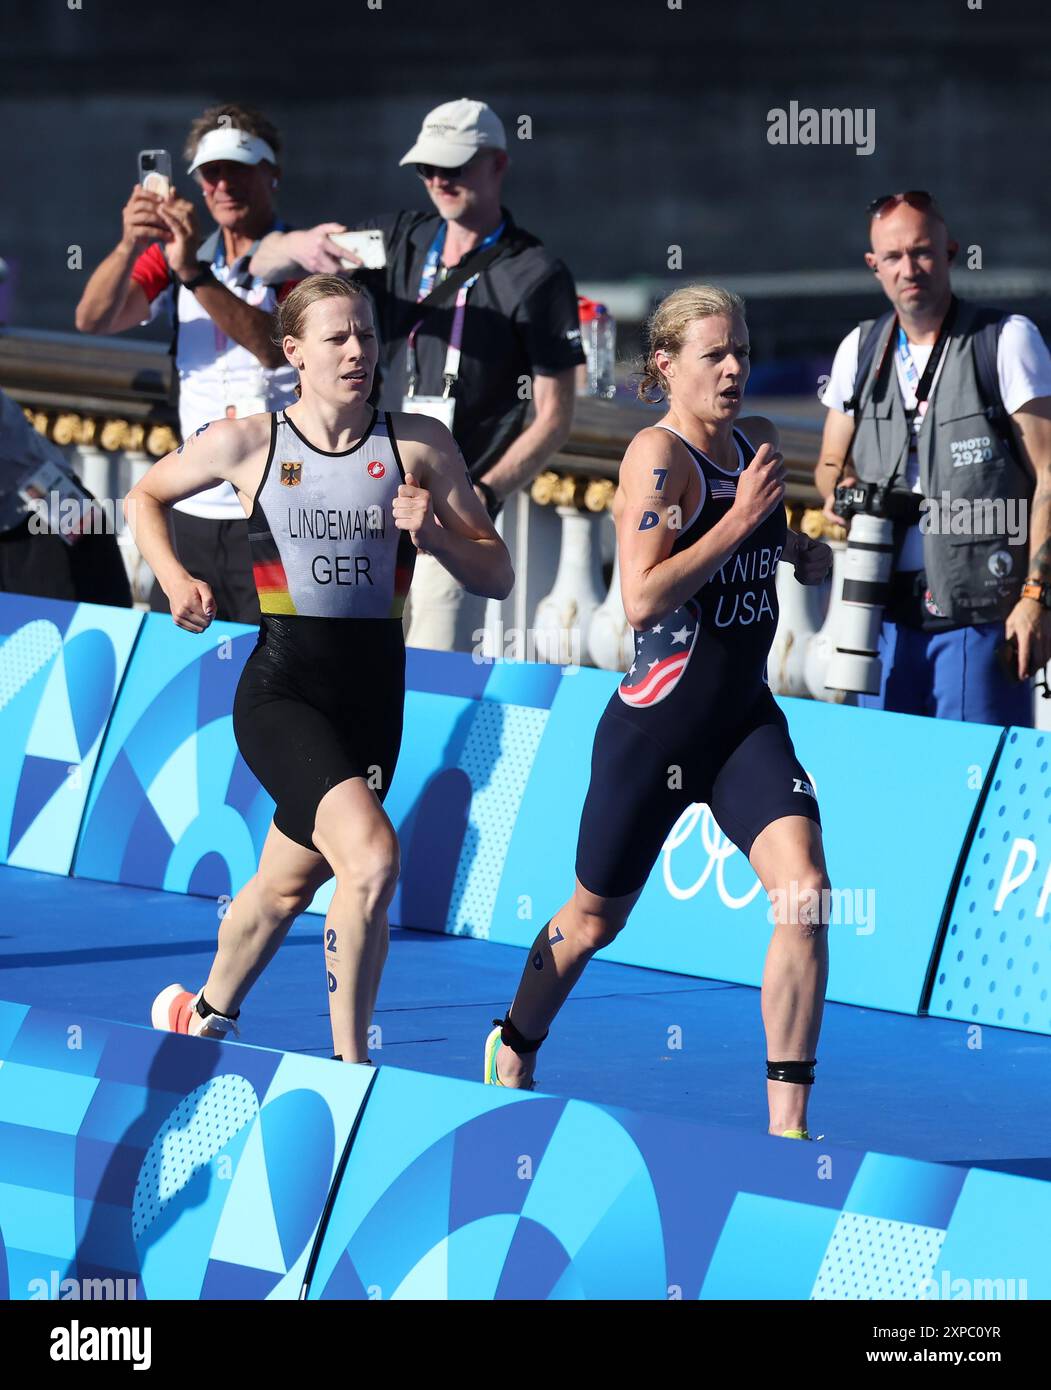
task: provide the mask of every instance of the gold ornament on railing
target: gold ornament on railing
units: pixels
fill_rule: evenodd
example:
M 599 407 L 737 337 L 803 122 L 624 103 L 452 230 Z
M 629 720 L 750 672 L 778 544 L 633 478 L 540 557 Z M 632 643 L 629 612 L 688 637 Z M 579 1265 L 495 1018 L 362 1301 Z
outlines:
M 616 490 L 616 485 L 612 480 L 604 479 L 593 479 L 587 484 L 584 495 L 584 505 L 587 510 L 594 513 L 598 513 L 611 509 Z
M 166 425 L 154 425 L 150 430 L 146 438 L 146 452 L 155 458 L 159 458 L 176 449 L 179 443 L 179 438 L 171 427 Z
M 559 481 L 559 475 L 551 471 L 545 471 L 537 476 L 533 482 L 530 491 L 531 499 L 540 506 L 550 505 L 553 499 L 556 486 Z
M 597 483 L 601 486 L 602 480 L 572 475 L 561 475 L 553 471 L 546 471 L 535 479 L 530 490 L 530 496 L 534 503 L 541 506 L 572 506 L 582 510 L 596 511 L 603 508 L 590 505 L 587 500 L 590 488 Z
M 127 447 L 126 443 L 130 428 L 129 422 L 122 419 L 111 419 L 104 422 L 99 439 L 100 447 L 107 452 L 113 452 L 121 450 Z
M 578 486 L 578 480 L 571 476 L 563 476 L 558 480 L 553 492 L 553 503 L 558 506 L 572 506 L 579 505 L 577 500 Z
M 57 445 L 64 447 L 78 443 L 81 421 L 81 417 L 73 412 L 63 412 L 55 418 L 51 429 L 50 436 Z
M 127 452 L 139 452 L 143 451 L 146 435 L 146 427 L 141 423 L 134 423 L 129 425 L 124 447 Z
M 805 510 L 798 529 L 812 539 L 841 541 L 845 539 L 847 532 L 846 527 L 830 521 L 821 509 L 810 508 Z

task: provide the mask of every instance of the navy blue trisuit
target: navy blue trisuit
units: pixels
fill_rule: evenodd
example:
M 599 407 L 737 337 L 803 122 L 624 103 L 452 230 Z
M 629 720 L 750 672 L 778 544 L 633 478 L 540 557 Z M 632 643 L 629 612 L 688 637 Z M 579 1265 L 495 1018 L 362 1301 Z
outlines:
M 689 600 L 635 636 L 635 660 L 613 694 L 599 722 L 593 746 L 590 785 L 581 816 L 575 874 L 584 888 L 601 897 L 621 897 L 642 888 L 673 825 L 691 802 L 707 803 L 723 833 L 747 856 L 758 833 L 777 818 L 799 814 L 821 823 L 815 794 L 793 748 L 786 721 L 766 681 L 766 666 L 777 623 L 776 573 L 787 532 L 786 512 L 779 505 Z M 672 548 L 672 554 L 688 548 L 709 531 L 733 505 L 738 477 L 756 453 L 739 429 L 732 432 L 739 460 L 736 471 L 727 472 L 669 426 L 657 426 L 674 432 L 689 452 L 701 480 L 700 501 Z

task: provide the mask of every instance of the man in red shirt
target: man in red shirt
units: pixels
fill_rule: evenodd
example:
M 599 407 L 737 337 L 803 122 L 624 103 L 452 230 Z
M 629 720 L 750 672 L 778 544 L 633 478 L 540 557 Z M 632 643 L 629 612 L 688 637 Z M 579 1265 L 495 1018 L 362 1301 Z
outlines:
M 185 151 L 191 173 L 199 185 L 216 230 L 203 241 L 193 204 L 171 191 L 166 199 L 136 185 L 124 209 L 121 240 L 91 275 L 76 312 L 76 325 L 83 333 L 120 333 L 166 312 L 174 321 L 173 350 L 179 382 L 180 427 L 184 441 L 212 420 L 279 409 L 294 400 L 295 373 L 273 341 L 272 310 L 292 284 L 267 285 L 248 271 L 250 259 L 264 234 L 286 229 L 274 212 L 273 197 L 279 181 L 279 136 L 272 124 L 252 108 L 226 104 L 208 109 L 192 123 Z M 219 618 L 257 624 L 259 615 L 244 511 L 234 489 L 227 483 L 184 498 L 173 510 L 175 541 L 183 565 L 212 588 Z M 150 599 L 153 610 L 169 612 L 167 599 L 156 582 Z

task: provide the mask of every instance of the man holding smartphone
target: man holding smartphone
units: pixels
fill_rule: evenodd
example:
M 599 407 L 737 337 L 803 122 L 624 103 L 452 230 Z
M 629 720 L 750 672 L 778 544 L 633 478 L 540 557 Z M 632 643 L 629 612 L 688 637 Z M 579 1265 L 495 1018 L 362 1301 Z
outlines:
M 174 321 L 173 350 L 179 382 L 180 427 L 184 441 L 213 420 L 276 410 L 294 401 L 295 373 L 273 341 L 272 310 L 291 285 L 269 285 L 249 272 L 250 258 L 266 232 L 284 228 L 272 205 L 279 178 L 279 136 L 273 125 L 250 107 L 221 105 L 207 110 L 192 123 L 185 150 L 190 172 L 198 183 L 216 230 L 202 240 L 194 205 L 171 190 L 164 194 L 136 185 L 124 209 L 121 241 L 91 275 L 75 314 L 78 330 L 90 333 L 119 333 L 166 312 Z M 233 488 L 224 483 L 176 503 L 172 515 L 175 543 L 183 565 L 212 588 L 218 619 L 257 624 L 259 613 L 244 512 Z M 169 612 L 168 600 L 155 582 L 150 600 L 153 610 Z
M 348 231 L 341 223 L 325 223 L 303 232 L 274 233 L 262 240 L 250 269 L 273 283 L 304 272 L 337 273 L 351 265 L 373 295 L 380 332 L 383 408 L 430 413 L 443 421 L 457 439 L 476 489 L 494 517 L 504 497 L 529 484 L 568 437 L 572 421 L 576 367 L 585 361 L 580 339 L 576 289 L 569 269 L 515 222 L 500 197 L 509 162 L 503 125 L 486 103 L 462 99 L 439 106 L 425 117 L 417 141 L 399 162 L 414 167 L 434 204 L 434 212 L 403 211 L 357 223 L 357 229 L 382 231 L 386 264 L 370 270 L 370 244 L 349 236 L 344 246 L 331 239 Z M 485 600 L 470 594 L 428 555 L 418 555 L 409 602 L 406 640 L 410 646 L 471 652 L 484 625 Z M 536 418 L 524 423 L 531 397 Z

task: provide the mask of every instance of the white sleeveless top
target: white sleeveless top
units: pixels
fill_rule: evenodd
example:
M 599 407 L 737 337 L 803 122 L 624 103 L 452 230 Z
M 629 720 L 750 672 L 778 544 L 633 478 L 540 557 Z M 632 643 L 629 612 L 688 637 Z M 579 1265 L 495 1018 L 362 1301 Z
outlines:
M 412 575 L 416 551 L 409 534 L 394 527 L 392 504 L 405 477 L 389 413 L 374 412 L 372 423 L 357 444 L 347 450 L 330 452 L 311 445 L 282 411 L 272 414 L 270 451 L 248 524 L 254 575 L 262 613 L 321 618 L 400 618 Z

